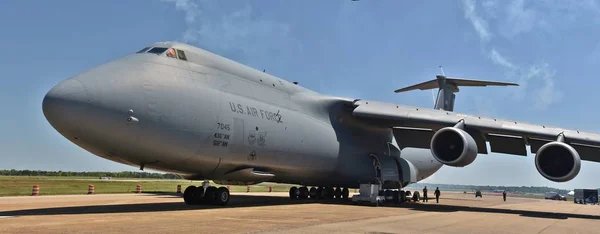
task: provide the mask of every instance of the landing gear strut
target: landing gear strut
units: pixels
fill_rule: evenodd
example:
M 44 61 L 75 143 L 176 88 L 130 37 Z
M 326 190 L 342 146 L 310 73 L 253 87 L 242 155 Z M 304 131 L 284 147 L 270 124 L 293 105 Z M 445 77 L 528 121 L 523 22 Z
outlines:
M 188 186 L 185 190 L 183 196 L 185 203 L 189 205 L 199 205 L 203 204 L 212 205 L 224 205 L 228 204 L 230 198 L 230 194 L 229 190 L 225 187 L 219 187 L 209 186 L 208 182 L 204 182 L 203 186 L 199 187 L 193 186 Z

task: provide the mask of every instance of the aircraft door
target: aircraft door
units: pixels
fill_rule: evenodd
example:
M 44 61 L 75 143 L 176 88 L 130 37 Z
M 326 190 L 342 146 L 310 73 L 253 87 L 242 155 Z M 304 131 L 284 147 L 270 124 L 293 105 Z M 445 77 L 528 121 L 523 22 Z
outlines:
M 401 157 L 401 150 L 395 145 L 390 142 L 387 143 L 388 149 L 388 155 L 395 159 L 397 162 L 399 173 L 399 180 L 403 188 L 409 184 L 409 183 L 413 183 L 417 182 L 418 173 L 416 167 L 412 163 L 405 159 Z
M 378 155 L 372 154 L 370 155 L 373 159 L 373 165 L 376 171 L 377 178 L 383 185 L 383 189 L 400 189 L 402 184 L 401 178 L 400 169 L 397 162 L 393 157 L 385 155 Z

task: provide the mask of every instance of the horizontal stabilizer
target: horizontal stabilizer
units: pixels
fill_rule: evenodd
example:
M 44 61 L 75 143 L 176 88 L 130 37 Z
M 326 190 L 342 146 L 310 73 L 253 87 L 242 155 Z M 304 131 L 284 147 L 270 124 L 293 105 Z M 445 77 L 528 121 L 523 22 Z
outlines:
M 463 79 L 464 78 L 446 77 L 441 75 L 437 75 L 436 79 L 425 82 L 411 86 L 396 90 L 395 91 L 396 93 L 419 89 L 420 90 L 427 90 L 431 89 L 440 88 L 439 80 L 444 79 L 446 84 L 454 86 L 452 92 L 458 92 L 458 86 L 518 86 L 518 84 L 513 83 L 490 81 L 479 80 Z
M 395 90 L 395 93 L 403 92 L 413 90 L 426 90 L 431 89 L 438 88 L 438 93 L 437 100 L 434 100 L 435 104 L 433 109 L 442 109 L 448 111 L 454 111 L 455 93 L 459 92 L 459 86 L 518 86 L 518 84 L 512 83 L 466 79 L 461 78 L 447 77 L 444 75 L 436 75 L 436 79 L 400 89 Z

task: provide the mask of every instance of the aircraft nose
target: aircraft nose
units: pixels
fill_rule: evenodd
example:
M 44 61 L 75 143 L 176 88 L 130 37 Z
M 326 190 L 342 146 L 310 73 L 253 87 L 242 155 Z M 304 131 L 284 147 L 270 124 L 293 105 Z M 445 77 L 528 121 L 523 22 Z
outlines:
M 85 87 L 81 82 L 75 79 L 68 79 L 63 81 L 51 89 L 45 96 L 42 103 L 42 108 L 44 115 L 49 123 L 62 134 L 66 136 L 70 132 L 78 129 L 81 124 L 81 120 L 85 119 L 86 108 L 90 102 L 90 96 Z

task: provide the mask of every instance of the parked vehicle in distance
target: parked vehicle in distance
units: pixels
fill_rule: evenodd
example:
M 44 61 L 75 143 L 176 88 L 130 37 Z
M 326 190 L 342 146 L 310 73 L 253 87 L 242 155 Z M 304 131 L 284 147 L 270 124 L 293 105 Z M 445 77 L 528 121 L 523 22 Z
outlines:
M 575 189 L 574 192 L 574 203 L 581 204 L 585 204 L 590 203 L 594 204 L 598 203 L 598 190 L 596 189 Z
M 555 192 L 546 192 L 544 198 L 546 199 L 555 200 L 559 200 L 566 201 L 566 197 L 565 196 Z

